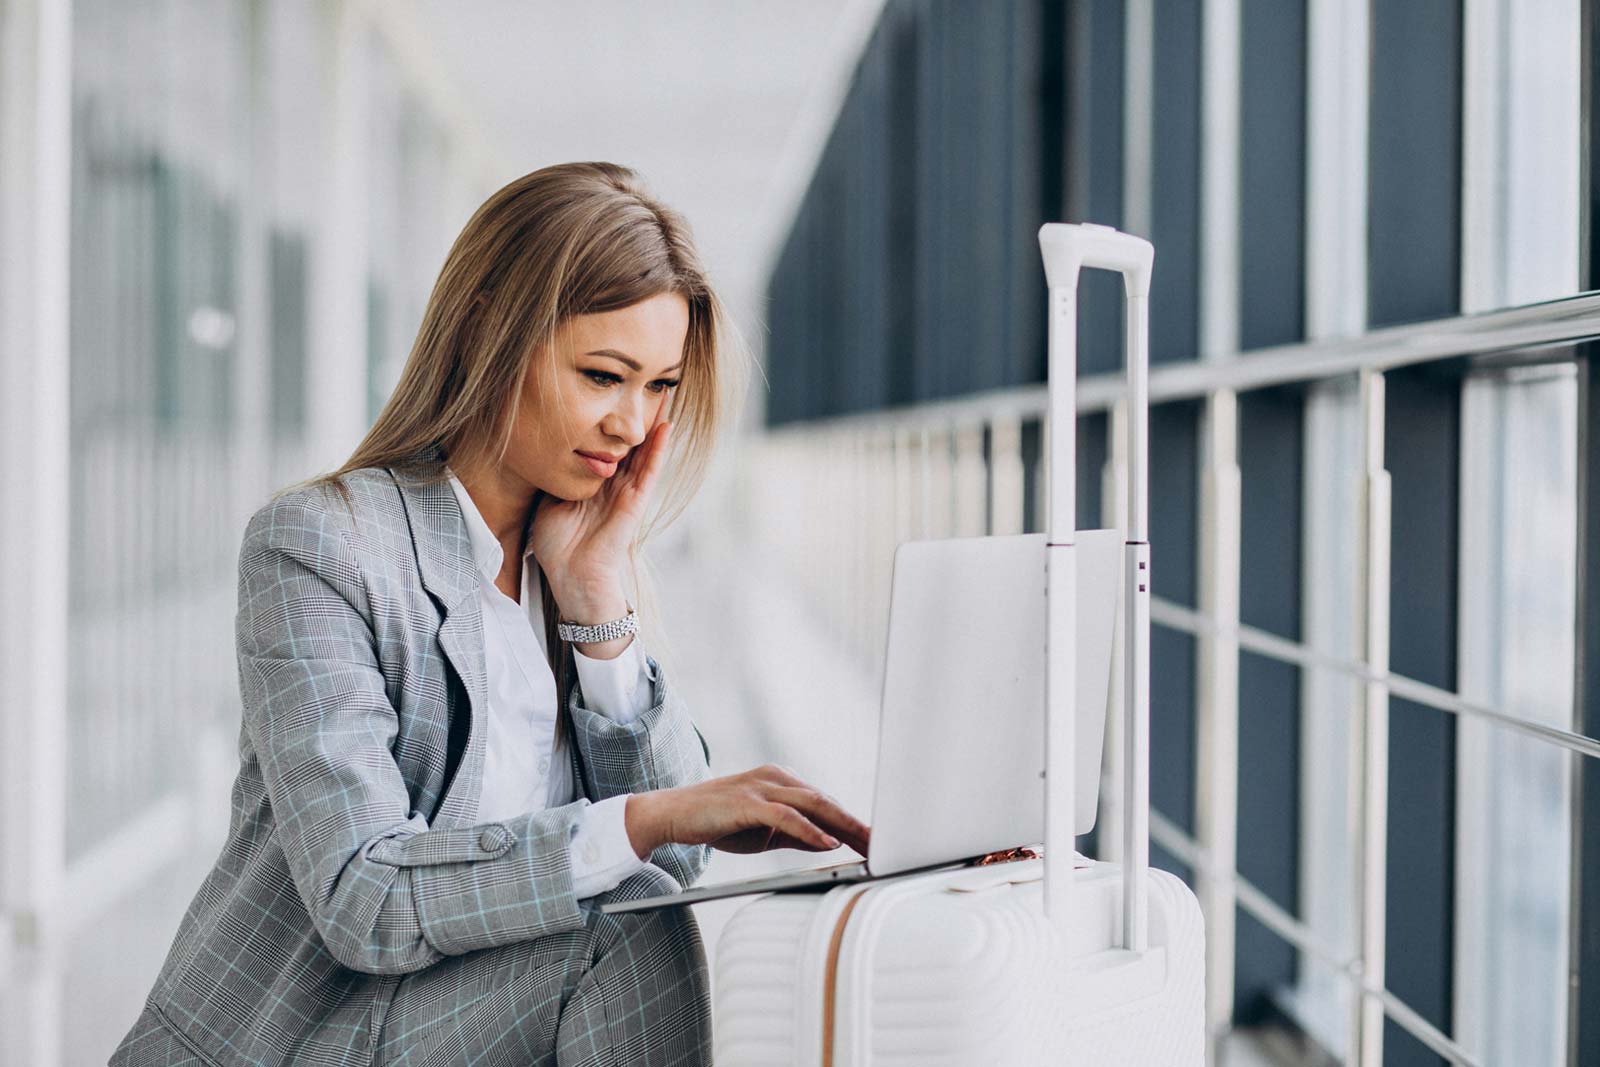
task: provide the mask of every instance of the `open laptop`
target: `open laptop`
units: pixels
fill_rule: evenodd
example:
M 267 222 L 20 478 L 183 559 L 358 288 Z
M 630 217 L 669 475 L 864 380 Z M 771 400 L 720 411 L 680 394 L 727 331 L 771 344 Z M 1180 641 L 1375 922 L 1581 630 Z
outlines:
M 801 869 L 690 888 L 677 893 L 604 903 L 600 910 L 613 913 L 885 877 L 964 863 L 986 854 L 1042 841 L 1044 809 L 1045 540 L 1043 534 L 904 541 L 894 555 L 869 853 L 865 860 Z M 1116 529 L 1077 532 L 1076 832 L 1087 833 L 1095 822 L 1111 665 L 1112 640 L 1117 624 L 1123 539 Z

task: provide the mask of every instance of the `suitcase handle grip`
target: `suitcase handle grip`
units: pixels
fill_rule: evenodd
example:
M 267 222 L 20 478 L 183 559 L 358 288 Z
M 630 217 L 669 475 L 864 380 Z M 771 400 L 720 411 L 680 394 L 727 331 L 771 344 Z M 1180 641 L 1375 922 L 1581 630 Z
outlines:
M 1154 249 L 1148 240 L 1098 224 L 1047 223 L 1038 230 L 1048 289 L 1048 410 L 1050 483 L 1046 560 L 1047 611 L 1044 905 L 1047 917 L 1065 934 L 1073 874 L 1076 773 L 1076 561 L 1074 552 L 1076 480 L 1077 287 L 1083 268 L 1115 270 L 1124 278 L 1127 453 L 1127 506 L 1123 578 L 1124 664 L 1123 708 L 1124 756 L 1121 947 L 1142 953 L 1148 944 L 1148 675 L 1150 560 L 1147 527 L 1148 296 Z
M 1111 270 L 1123 274 L 1126 292 L 1129 297 L 1148 297 L 1154 249 L 1149 241 L 1102 224 L 1086 223 L 1075 224 L 1053 223 L 1041 227 L 1039 234 L 1048 288 L 1077 289 L 1079 271 L 1084 267 Z

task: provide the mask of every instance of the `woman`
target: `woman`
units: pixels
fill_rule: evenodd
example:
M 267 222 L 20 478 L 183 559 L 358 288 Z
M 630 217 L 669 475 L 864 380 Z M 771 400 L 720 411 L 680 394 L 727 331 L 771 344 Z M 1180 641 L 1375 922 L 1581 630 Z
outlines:
M 715 847 L 743 853 L 778 847 L 867 850 L 867 827 L 780 766 L 710 779 L 709 750 L 656 660 L 642 652 L 622 578 L 640 543 L 645 505 L 676 441 L 692 474 L 681 501 L 698 485 L 729 379 L 723 315 L 680 216 L 648 197 L 627 168 L 598 162 L 546 167 L 499 190 L 476 212 L 449 252 L 394 396 L 341 469 L 281 493 L 249 520 L 240 556 L 237 634 L 244 719 L 228 843 L 188 909 L 144 1010 L 111 1065 L 701 1064 L 711 1061 L 705 948 L 687 907 L 604 916 L 599 903 L 689 886 Z

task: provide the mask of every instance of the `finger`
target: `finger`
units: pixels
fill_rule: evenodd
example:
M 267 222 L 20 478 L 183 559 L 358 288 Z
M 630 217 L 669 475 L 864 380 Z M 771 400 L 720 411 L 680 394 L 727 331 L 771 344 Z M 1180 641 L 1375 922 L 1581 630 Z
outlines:
M 647 430 L 645 439 L 638 445 L 630 449 L 619 463 L 617 473 L 610 481 L 628 481 L 623 475 L 629 475 L 637 479 L 643 472 L 654 449 L 660 424 L 659 422 Z
M 798 787 L 780 786 L 774 788 L 770 797 L 795 807 L 835 834 L 844 833 L 864 840 L 869 834 L 868 826 L 848 811 L 832 796 L 814 788 L 805 786 Z
M 777 784 L 804 788 L 806 784 L 788 765 L 768 764 L 757 768 L 753 772 L 759 780 L 771 782 Z
M 838 842 L 804 816 L 801 812 L 786 804 L 771 801 L 764 808 L 767 823 L 798 841 L 816 849 L 829 850 L 838 847 Z
M 808 842 L 797 841 L 787 834 L 761 824 L 725 835 L 707 843 L 713 848 L 738 854 L 754 854 L 780 848 L 815 850 Z
M 839 838 L 862 855 L 866 856 L 870 833 L 866 824 L 848 812 L 833 798 L 815 789 L 791 787 L 773 787 L 768 798 L 787 804 L 808 816 L 826 831 Z
M 864 839 L 871 833 L 866 824 L 848 813 L 834 797 L 816 788 L 800 778 L 787 765 L 769 764 L 756 769 L 752 772 L 757 780 L 783 787 L 798 789 L 806 796 L 819 798 L 826 806 L 826 813 L 834 827 L 855 833 Z
M 605 487 L 610 493 L 610 504 L 602 521 L 602 527 L 608 535 L 623 539 L 631 539 L 642 520 L 645 505 L 649 498 L 659 470 L 664 449 L 660 444 L 661 429 L 653 429 L 641 445 L 631 450 L 619 464 L 618 469 Z
M 649 452 L 638 480 L 638 490 L 642 497 L 648 498 L 664 464 L 669 436 L 673 425 L 669 422 L 662 422 L 653 430 Z

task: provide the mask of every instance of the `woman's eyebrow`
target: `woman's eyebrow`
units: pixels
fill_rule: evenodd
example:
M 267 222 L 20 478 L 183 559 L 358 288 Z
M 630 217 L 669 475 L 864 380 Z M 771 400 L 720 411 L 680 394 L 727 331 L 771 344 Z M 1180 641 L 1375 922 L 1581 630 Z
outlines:
M 616 350 L 608 348 L 585 353 L 585 355 L 608 357 L 619 360 L 636 372 L 642 369 L 641 364 L 632 358 Z M 662 373 L 669 373 L 680 368 L 682 364 L 682 360 L 667 369 Z

